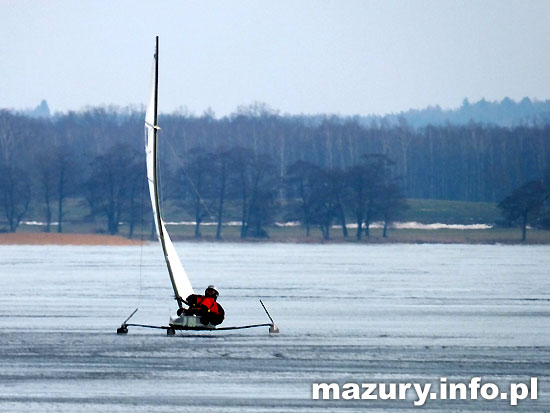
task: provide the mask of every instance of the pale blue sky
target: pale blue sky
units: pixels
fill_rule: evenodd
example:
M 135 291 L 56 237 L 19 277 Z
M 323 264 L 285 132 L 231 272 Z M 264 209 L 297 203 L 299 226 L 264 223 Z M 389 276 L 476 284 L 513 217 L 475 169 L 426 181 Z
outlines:
M 550 98 L 550 0 L 413 1 L 324 0 L 308 1 L 228 1 L 0 0 L 0 108 L 34 108 L 44 97 L 53 111 L 77 110 L 89 105 L 140 105 L 145 103 L 155 34 L 160 36 L 160 110 L 167 113 L 183 106 L 198 115 L 210 106 L 219 117 L 232 112 L 239 106 L 261 101 L 284 113 L 382 114 L 438 104 L 445 108 L 460 106 L 463 98 L 497 100 L 507 96 L 517 100 L 525 96 L 542 100 Z

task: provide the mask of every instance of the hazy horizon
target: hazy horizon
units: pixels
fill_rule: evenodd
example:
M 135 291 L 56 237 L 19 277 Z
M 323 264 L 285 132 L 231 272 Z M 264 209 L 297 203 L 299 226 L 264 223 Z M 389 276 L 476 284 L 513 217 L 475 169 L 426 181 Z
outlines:
M 443 107 L 438 104 L 431 104 L 422 108 L 409 108 L 398 112 L 378 113 L 373 113 L 364 115 L 356 114 L 322 113 L 294 113 L 284 112 L 266 102 L 260 102 L 256 101 L 246 105 L 240 105 L 234 108 L 234 110 L 224 114 L 208 114 L 214 118 L 221 118 L 238 114 L 241 109 L 247 110 L 256 106 L 261 109 L 263 108 L 269 111 L 282 116 L 330 116 L 353 117 L 357 116 L 366 118 L 371 117 L 378 117 L 383 118 L 389 116 L 393 116 L 414 111 L 420 111 L 427 110 L 431 108 L 438 108 L 444 111 L 453 111 L 460 110 L 463 105 L 462 101 L 459 105 L 452 107 Z M 84 112 L 90 109 L 103 108 L 123 112 L 127 110 L 136 110 L 144 112 L 146 109 L 145 104 L 130 104 L 126 105 L 106 104 L 100 104 L 98 105 L 85 105 L 79 108 L 69 108 L 63 111 L 52 111 L 50 116 L 64 115 L 70 112 Z M 182 114 L 186 116 L 201 116 L 206 114 L 206 110 L 201 112 L 195 112 L 183 107 L 179 107 L 169 111 L 159 111 L 159 114 L 163 115 Z M 32 107 L 20 108 L 14 108 L 0 107 L 0 110 L 6 110 L 24 114 L 37 110 L 44 100 L 50 109 L 48 100 L 43 98 L 40 103 Z M 530 99 L 532 103 L 541 103 L 550 102 L 550 99 L 541 100 L 524 97 L 524 98 L 512 101 L 518 105 L 523 99 Z M 504 97 L 503 99 L 492 101 L 484 100 L 488 103 L 500 103 L 509 97 Z M 478 101 L 473 101 L 468 99 L 468 103 L 473 105 L 482 101 L 483 98 Z
M 168 1 L 154 6 L 144 1 L 72 1 L 1 0 L 0 33 L 4 40 L 0 45 L 3 61 L 0 67 L 0 107 L 18 110 L 35 108 L 44 98 L 53 113 L 99 106 L 140 107 L 146 100 L 155 34 L 160 36 L 160 112 L 171 113 L 181 108 L 198 116 L 210 108 L 218 118 L 233 113 L 240 107 L 261 101 L 283 114 L 384 115 L 433 106 L 449 109 L 459 108 L 466 97 L 471 103 L 481 100 L 500 101 L 506 97 L 519 101 L 525 97 L 537 102 L 550 99 L 550 84 L 545 77 L 550 61 L 550 25 L 550 3 L 545 1 L 491 1 L 465 3 L 461 1 L 344 1 L 264 2 L 250 1 L 201 3 Z

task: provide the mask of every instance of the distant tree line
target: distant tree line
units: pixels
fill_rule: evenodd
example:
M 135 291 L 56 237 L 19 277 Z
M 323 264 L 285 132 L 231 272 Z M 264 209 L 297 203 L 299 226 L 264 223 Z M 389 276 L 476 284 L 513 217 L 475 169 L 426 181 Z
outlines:
M 299 219 L 307 229 L 314 226 L 324 230 L 323 235 L 329 236 L 330 222 L 354 221 L 362 229 L 357 236 L 367 235 L 372 219 L 381 220 L 383 205 L 387 203 L 387 222 L 392 220 L 392 208 L 401 209 L 403 197 L 498 202 L 523 183 L 539 179 L 550 166 L 550 125 L 509 128 L 471 124 L 464 126 L 429 126 L 415 131 L 404 122 L 391 126 L 379 123 L 366 127 L 356 120 L 331 117 L 282 116 L 261 105 L 252 105 L 219 120 L 207 113 L 198 117 L 183 113 L 160 116 L 161 168 L 167 185 L 163 192 L 166 198 L 177 200 L 183 196 L 177 192 L 186 185 L 198 188 L 200 198 L 187 187 L 184 203 L 193 205 L 195 220 L 199 223 L 207 217 L 205 211 L 215 211 L 216 221 L 223 222 L 227 199 L 234 203 L 239 198 L 242 236 L 260 236 L 276 212 L 284 210 L 289 219 Z M 49 231 L 52 222 L 58 222 L 56 230 L 62 231 L 67 212 L 67 200 L 78 198 L 86 202 L 79 207 L 89 211 L 90 218 L 103 217 L 110 233 L 117 233 L 120 220 L 133 224 L 149 201 L 144 195 L 143 114 L 139 109 L 91 108 L 82 112 L 71 112 L 49 118 L 34 118 L 0 110 L 0 207 L 6 222 L 5 230 L 15 231 L 22 218 L 30 215 L 43 217 Z M 313 194 L 332 194 L 315 200 Z M 170 181 L 172 176 L 179 178 L 179 186 Z M 187 176 L 180 170 L 184 165 Z
M 410 109 L 406 111 L 384 115 L 375 115 L 346 117 L 342 119 L 356 121 L 361 125 L 368 127 L 378 124 L 383 124 L 387 126 L 397 126 L 404 121 L 413 128 L 423 128 L 429 125 L 467 125 L 473 123 L 505 127 L 528 126 L 540 126 L 550 123 L 550 100 L 532 100 L 526 97 L 518 101 L 506 97 L 499 101 L 488 101 L 483 98 L 476 102 L 471 102 L 466 98 L 462 101 L 462 105 L 458 108 L 444 109 L 437 105 L 419 109 Z M 40 104 L 34 108 L 18 112 L 28 116 L 38 118 L 46 118 L 51 116 L 50 110 L 46 101 L 42 100 Z M 327 116 L 321 115 L 307 117 L 309 123 L 321 123 Z
M 438 105 L 420 109 L 413 109 L 395 114 L 380 116 L 370 116 L 360 118 L 362 123 L 367 125 L 373 122 L 384 122 L 396 125 L 403 119 L 414 128 L 421 128 L 431 125 L 444 125 L 448 124 L 459 125 L 467 125 L 473 122 L 488 125 L 497 125 L 503 127 L 532 126 L 540 126 L 550 123 L 550 100 L 540 101 L 533 101 L 526 97 L 517 102 L 507 97 L 499 101 L 488 101 L 484 99 L 474 102 L 464 99 L 461 106 L 455 109 L 443 109 Z

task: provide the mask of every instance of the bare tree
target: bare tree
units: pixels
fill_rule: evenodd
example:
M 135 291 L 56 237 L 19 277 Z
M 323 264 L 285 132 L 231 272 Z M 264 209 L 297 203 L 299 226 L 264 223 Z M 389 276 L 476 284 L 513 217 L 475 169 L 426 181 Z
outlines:
M 346 174 L 339 168 L 332 168 L 326 172 L 326 176 L 329 181 L 329 184 L 331 188 L 331 195 L 334 199 L 335 207 L 335 216 L 340 222 L 344 239 L 348 237 L 348 232 L 346 224 L 346 218 L 344 205 L 349 193 L 349 189 L 347 186 Z
M 396 180 L 392 180 L 382 186 L 378 203 L 380 214 L 383 220 L 384 225 L 383 228 L 383 238 L 387 237 L 387 229 L 389 224 L 391 224 L 400 213 L 409 208 L 409 206 L 406 202 L 405 198 L 401 191 L 399 186 Z
M 79 169 L 73 159 L 70 151 L 66 148 L 58 146 L 48 146 L 42 151 L 35 155 L 35 173 L 45 207 L 45 213 L 46 223 L 45 232 L 50 232 L 51 223 L 53 218 L 54 210 L 54 200 L 57 201 L 57 217 L 58 227 L 57 232 L 63 232 L 64 214 L 65 216 L 64 203 L 68 195 L 72 193 L 75 185 L 81 178 L 79 174 Z
M 356 165 L 347 169 L 346 176 L 350 191 L 348 195 L 348 201 L 354 214 L 357 227 L 356 236 L 357 240 L 361 240 L 362 236 L 364 219 L 367 206 L 370 181 L 370 174 L 366 165 Z
M 319 170 L 313 181 L 312 202 L 312 222 L 318 225 L 324 239 L 329 240 L 332 223 L 338 212 L 339 203 L 338 199 L 335 195 L 335 188 L 336 180 L 330 176 L 330 171 L 326 169 L 319 169 Z
M 10 164 L 18 144 L 17 139 L 17 128 L 22 128 L 21 121 L 25 120 L 10 113 L 6 110 L 0 110 L 0 157 L 1 155 L 0 163 L 5 165 Z
M 133 238 L 136 225 L 140 222 L 143 229 L 144 215 L 145 211 L 150 212 L 146 215 L 151 217 L 152 213 L 149 197 L 145 195 L 146 185 L 146 180 L 145 165 L 140 169 L 139 164 L 144 164 L 143 162 L 139 162 L 134 169 L 135 171 L 131 176 L 128 183 L 129 185 L 129 194 L 128 199 L 129 203 L 127 215 L 127 219 L 129 228 L 128 233 L 128 238 Z
M 215 166 L 213 170 L 215 178 L 214 190 L 217 201 L 217 218 L 216 239 L 222 239 L 222 235 L 223 215 L 227 192 L 227 187 L 229 178 L 231 157 L 229 151 L 219 151 L 215 156 Z
M 541 181 L 530 181 L 515 190 L 508 196 L 501 201 L 498 205 L 506 219 L 510 224 L 518 222 L 522 232 L 522 241 L 526 241 L 526 236 L 527 224 L 536 218 L 537 214 L 541 211 L 544 205 L 545 193 L 544 187 Z
M 44 202 L 46 223 L 44 228 L 44 232 L 50 232 L 53 213 L 53 202 L 55 194 L 55 174 L 52 159 L 53 155 L 51 150 L 46 152 L 41 153 L 36 156 L 35 161 L 39 192 L 41 192 L 42 198 Z
M 55 151 L 54 160 L 54 175 L 56 178 L 58 211 L 57 212 L 58 228 L 57 233 L 63 233 L 64 213 L 64 202 L 76 181 L 77 167 L 76 163 L 72 158 L 72 154 L 66 149 L 58 146 Z
M 297 161 L 289 167 L 287 172 L 286 183 L 289 188 L 288 194 L 298 197 L 299 201 L 299 210 L 298 215 L 302 224 L 306 230 L 306 236 L 310 237 L 310 230 L 313 220 L 313 203 L 316 178 L 320 171 L 319 167 L 311 163 L 303 161 Z
M 0 205 L 8 222 L 9 232 L 16 232 L 19 225 L 28 210 L 31 198 L 31 182 L 26 172 L 19 168 L 11 166 L 0 166 Z
M 139 168 L 136 155 L 130 148 L 125 145 L 116 145 L 103 155 L 97 156 L 92 164 L 92 172 L 87 184 L 87 199 L 93 214 L 103 215 L 107 221 L 108 232 L 113 235 L 119 233 L 119 225 L 124 215 L 129 216 L 130 195 L 132 191 L 132 186 L 135 185 L 135 178 L 136 172 Z
M 370 224 L 377 218 L 381 216 L 382 204 L 389 201 L 387 191 L 394 188 L 388 185 L 391 181 L 391 175 L 390 166 L 394 164 L 387 156 L 378 154 L 364 155 L 361 159 L 361 164 L 348 168 L 346 172 L 346 179 L 349 190 L 346 194 L 348 201 L 355 216 L 357 227 L 356 239 L 360 240 L 364 231 L 367 237 L 370 236 Z
M 204 218 L 210 215 L 210 211 L 212 206 L 207 203 L 207 199 L 213 195 L 213 174 L 216 163 L 215 157 L 211 154 L 199 148 L 195 148 L 190 151 L 191 159 L 180 170 L 178 174 L 183 184 L 185 191 L 192 203 L 187 207 L 193 215 L 195 220 L 195 226 L 194 237 L 199 238 L 202 236 L 200 226 Z
M 252 150 L 239 147 L 235 147 L 229 152 L 230 160 L 230 167 L 232 174 L 232 185 L 235 190 L 235 196 L 240 198 L 241 206 L 241 219 L 240 238 L 245 238 L 247 235 L 250 216 L 251 176 L 251 165 L 255 156 Z
M 254 230 L 253 236 L 257 237 L 267 237 L 268 235 L 263 226 L 267 224 L 273 215 L 273 211 L 275 204 L 275 199 L 278 188 L 279 179 L 276 171 L 276 167 L 269 155 L 258 155 L 254 157 L 250 163 L 249 175 L 250 193 L 248 211 L 248 218 L 246 221 L 244 236 L 247 236 L 249 228 L 253 226 Z

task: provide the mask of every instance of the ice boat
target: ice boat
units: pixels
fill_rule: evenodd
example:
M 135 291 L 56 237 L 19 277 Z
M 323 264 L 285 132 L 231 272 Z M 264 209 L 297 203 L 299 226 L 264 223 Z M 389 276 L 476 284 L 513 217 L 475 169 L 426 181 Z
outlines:
M 217 328 L 210 323 L 206 325 L 201 323 L 201 317 L 196 315 L 187 315 L 183 313 L 186 303 L 185 298 L 194 293 L 192 286 L 169 235 L 162 217 L 159 192 L 159 166 L 158 162 L 159 144 L 158 133 L 160 129 L 158 125 L 158 79 L 159 57 L 159 39 L 157 35 L 155 45 L 154 62 L 149 96 L 145 118 L 145 144 L 147 179 L 157 237 L 161 245 L 174 294 L 178 307 L 178 315 L 171 316 L 167 326 L 156 326 L 140 324 L 128 324 L 129 319 L 136 313 L 137 309 L 123 322 L 117 333 L 126 335 L 129 326 L 156 328 L 166 329 L 168 335 L 174 335 L 176 330 L 227 330 L 269 326 L 270 333 L 278 333 L 278 330 L 262 301 L 260 302 L 271 322 L 267 323 L 242 326 Z

